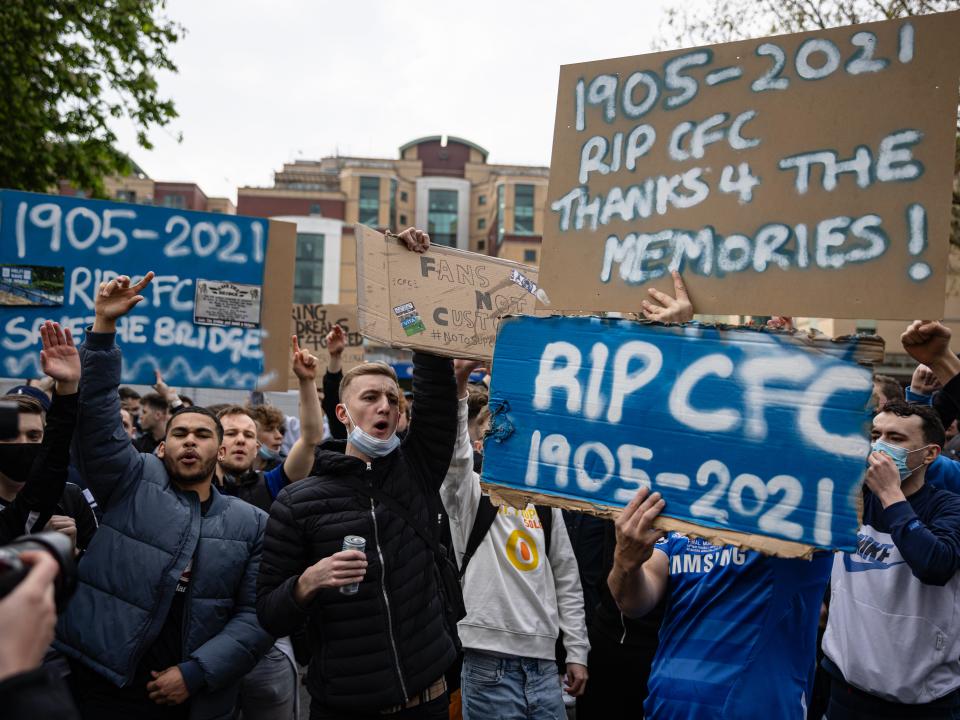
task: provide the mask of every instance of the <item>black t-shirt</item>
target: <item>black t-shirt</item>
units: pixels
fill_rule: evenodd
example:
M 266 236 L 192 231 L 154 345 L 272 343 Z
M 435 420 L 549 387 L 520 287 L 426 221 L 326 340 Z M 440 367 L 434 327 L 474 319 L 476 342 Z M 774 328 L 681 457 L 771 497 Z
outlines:
M 178 581 L 170 609 L 159 634 L 153 643 L 142 656 L 131 684 L 123 688 L 117 688 L 114 684 L 80 663 L 70 662 L 75 678 L 75 689 L 84 717 L 91 716 L 90 710 L 95 710 L 98 720 L 108 720 L 134 717 L 138 720 L 166 720 L 187 718 L 189 714 L 189 700 L 176 706 L 159 705 L 150 700 L 146 687 L 152 680 L 151 671 L 160 672 L 183 661 L 183 649 L 182 645 L 184 612 L 195 556 L 188 564 Z M 212 495 L 201 503 L 201 516 L 206 515 L 212 503 Z

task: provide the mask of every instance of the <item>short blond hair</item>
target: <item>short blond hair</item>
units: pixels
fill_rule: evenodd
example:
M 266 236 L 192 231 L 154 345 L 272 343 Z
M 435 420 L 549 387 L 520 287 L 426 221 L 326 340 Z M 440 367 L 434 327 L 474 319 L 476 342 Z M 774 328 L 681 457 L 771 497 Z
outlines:
M 398 396 L 400 394 L 399 383 L 397 376 L 393 368 L 386 364 L 381 362 L 366 362 L 352 368 L 345 373 L 341 381 L 339 389 L 339 395 L 342 403 L 347 389 L 354 379 L 361 376 L 376 375 L 381 375 L 387 377 L 392 380 L 397 387 Z

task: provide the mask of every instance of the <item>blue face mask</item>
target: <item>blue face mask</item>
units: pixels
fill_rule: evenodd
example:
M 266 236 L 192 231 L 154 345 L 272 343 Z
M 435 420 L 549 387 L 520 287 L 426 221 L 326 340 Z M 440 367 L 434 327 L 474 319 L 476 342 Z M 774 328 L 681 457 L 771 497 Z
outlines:
M 925 446 L 916 450 L 908 450 L 905 448 L 891 444 L 877 438 L 872 445 L 872 451 L 883 453 L 892 459 L 898 470 L 901 482 L 905 481 L 910 476 L 921 466 L 912 469 L 907 466 L 907 459 L 910 454 L 925 450 L 930 446 Z
M 272 450 L 263 445 L 261 445 L 258 450 L 258 454 L 260 458 L 266 461 L 276 461 L 281 458 L 280 453 Z
M 398 447 L 400 443 L 399 437 L 394 433 L 387 439 L 376 438 L 363 430 L 356 424 L 344 406 L 348 418 L 355 428 L 349 432 L 348 442 L 357 450 L 370 458 L 378 458 L 386 456 Z

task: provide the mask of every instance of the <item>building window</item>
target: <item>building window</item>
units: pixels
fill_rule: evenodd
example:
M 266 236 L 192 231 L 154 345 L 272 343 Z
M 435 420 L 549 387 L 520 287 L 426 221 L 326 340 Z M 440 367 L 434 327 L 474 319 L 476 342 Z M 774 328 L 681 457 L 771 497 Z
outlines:
M 118 190 L 115 195 L 115 199 L 119 201 L 126 202 L 135 203 L 137 200 L 137 195 L 136 191 L 132 190 Z
M 505 186 L 501 184 L 497 186 L 497 235 L 496 244 L 497 248 L 501 247 L 505 233 Z
M 428 196 L 428 231 L 432 243 L 456 248 L 458 223 L 458 194 L 457 190 L 431 189 Z
M 185 198 L 181 195 L 172 194 L 170 195 L 166 195 L 163 199 L 162 206 L 167 208 L 176 209 L 185 209 L 186 205 Z
M 395 231 L 397 230 L 397 194 L 398 180 L 391 178 L 390 181 L 390 188 L 389 223 L 389 228 Z
M 322 215 L 321 206 L 319 203 L 311 203 L 309 211 L 309 215 Z
M 485 249 L 486 244 L 485 239 L 481 239 L 477 241 L 477 247 L 478 251 L 484 251 Z
M 322 303 L 323 276 L 324 234 L 297 233 L 294 294 L 293 303 Z
M 537 263 L 537 249 L 525 249 L 523 255 L 523 261 L 526 263 Z
M 407 220 L 407 216 L 404 214 L 400 214 L 399 217 L 399 228 L 406 229 L 407 224 L 408 226 Z
M 514 232 L 517 234 L 532 234 L 534 230 L 534 185 L 518 184 L 514 186 Z
M 359 223 L 375 227 L 379 225 L 380 187 L 380 177 L 360 177 L 360 184 L 359 209 Z
M 400 194 L 400 201 L 403 202 L 408 202 L 408 195 L 407 191 L 401 191 Z
M 483 230 L 481 229 L 485 229 L 486 225 L 486 219 L 484 218 L 479 218 L 477 224 L 478 229 Z
M 480 206 L 484 206 L 487 204 L 486 201 L 486 196 L 482 194 L 478 196 L 478 203 Z
M 855 331 L 857 335 L 875 335 L 877 330 L 877 324 L 875 320 L 857 320 L 855 326 L 856 330 Z

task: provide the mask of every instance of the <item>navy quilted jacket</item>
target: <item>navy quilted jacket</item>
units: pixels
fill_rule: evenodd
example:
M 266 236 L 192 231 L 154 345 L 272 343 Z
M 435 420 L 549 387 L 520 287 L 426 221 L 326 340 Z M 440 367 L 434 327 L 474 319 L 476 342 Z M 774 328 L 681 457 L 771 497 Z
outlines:
M 160 458 L 136 452 L 121 425 L 118 389 L 122 357 L 112 335 L 88 332 L 80 351 L 83 369 L 75 444 L 76 462 L 105 515 L 78 569 L 80 584 L 57 628 L 56 648 L 120 686 L 131 682 L 141 656 L 157 637 L 170 609 L 178 579 L 192 557 L 194 562 L 184 617 L 183 659 L 193 678 L 184 673 L 187 684 L 202 688 L 191 696 L 191 719 L 202 720 L 232 717 L 240 678 L 249 672 L 274 640 L 258 623 L 255 610 L 255 591 L 267 515 L 260 509 L 211 489 L 213 499 L 206 516 L 202 518 L 197 493 L 182 493 L 172 485 Z

